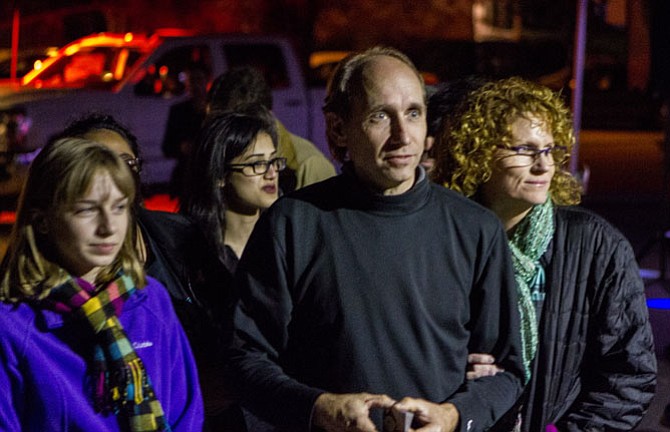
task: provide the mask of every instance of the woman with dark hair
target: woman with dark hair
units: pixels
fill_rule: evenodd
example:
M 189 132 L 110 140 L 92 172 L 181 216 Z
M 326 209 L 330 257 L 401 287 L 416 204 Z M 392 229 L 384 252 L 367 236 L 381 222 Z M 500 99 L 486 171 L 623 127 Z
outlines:
M 1 266 L 0 295 L 0 388 L 0 430 L 79 430 L 116 431 L 197 430 L 202 427 L 203 409 L 195 364 L 185 335 L 172 308 L 166 290 L 155 280 L 145 276 L 136 248 L 132 208 L 135 192 L 135 180 L 126 163 L 112 151 L 90 141 L 74 138 L 66 138 L 48 144 L 32 163 L 19 205 L 7 252 Z
M 437 137 L 438 158 L 434 174 L 437 181 L 471 198 L 493 211 L 500 219 L 507 233 L 517 285 L 521 323 L 520 329 L 527 383 L 522 400 L 520 424 L 498 425 L 498 430 L 520 430 L 531 432 L 548 430 L 571 431 L 626 431 L 634 429 L 648 409 L 656 384 L 656 362 L 643 285 L 631 246 L 621 233 L 600 217 L 578 207 L 581 187 L 564 165 L 575 143 L 570 114 L 559 95 L 547 88 L 518 78 L 511 78 L 485 84 L 468 94 L 455 114 L 446 116 Z M 492 366 L 494 359 L 476 352 L 474 371 Z M 486 373 L 496 373 L 494 366 Z
M 187 173 L 185 190 L 190 192 L 181 197 L 180 211 L 196 224 L 205 235 L 209 244 L 208 250 L 214 251 L 226 274 L 219 278 L 220 284 L 218 288 L 223 299 L 214 308 L 218 318 L 223 320 L 232 314 L 232 291 L 229 286 L 240 256 L 262 211 L 270 206 L 279 197 L 278 173 L 286 167 L 286 159 L 277 157 L 277 135 L 274 118 L 264 107 L 252 105 L 235 112 L 216 113 L 207 118 L 200 133 Z M 206 421 L 210 430 L 231 432 L 245 430 L 239 409 L 234 403 L 235 397 L 219 364 L 214 363 L 200 368 L 201 380 L 206 397 L 207 417 Z
M 181 197 L 181 212 L 200 225 L 221 261 L 232 273 L 261 212 L 272 204 L 279 197 L 278 172 L 286 168 L 286 159 L 277 157 L 277 133 L 274 120 L 269 111 L 259 105 L 253 105 L 234 112 L 218 113 L 206 119 L 200 134 L 197 146 L 191 162 L 186 182 L 189 193 Z

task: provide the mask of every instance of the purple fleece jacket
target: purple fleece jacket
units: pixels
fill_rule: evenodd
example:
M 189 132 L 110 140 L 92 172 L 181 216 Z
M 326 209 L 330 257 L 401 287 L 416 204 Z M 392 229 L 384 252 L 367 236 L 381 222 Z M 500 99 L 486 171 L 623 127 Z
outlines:
M 58 431 L 71 430 L 94 431 L 120 431 L 119 423 L 113 414 L 104 415 L 94 412 L 90 389 L 91 382 L 87 367 L 92 350 L 91 331 L 86 332 L 80 321 L 65 319 L 60 314 L 25 303 L 15 304 L 0 303 L 0 431 Z M 202 430 L 203 406 L 196 368 L 188 342 L 172 308 L 167 292 L 156 280 L 148 278 L 148 285 L 130 298 L 124 305 L 120 320 L 138 355 L 144 364 L 173 431 L 198 431 Z

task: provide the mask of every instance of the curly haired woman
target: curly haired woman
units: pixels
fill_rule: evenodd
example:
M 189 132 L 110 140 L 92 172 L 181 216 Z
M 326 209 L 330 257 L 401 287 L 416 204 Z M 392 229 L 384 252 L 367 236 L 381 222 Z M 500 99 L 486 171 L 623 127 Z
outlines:
M 528 382 L 520 403 L 520 430 L 537 432 L 550 426 L 560 431 L 630 431 L 640 422 L 652 399 L 656 382 L 656 363 L 643 286 L 631 246 L 619 232 L 602 218 L 578 207 L 581 189 L 579 183 L 563 166 L 575 144 L 570 113 L 559 96 L 547 88 L 516 78 L 511 78 L 485 84 L 467 96 L 456 111 L 444 118 L 437 145 L 439 151 L 434 180 L 471 198 L 493 211 L 503 223 L 512 253 L 522 319 L 521 331 Z M 494 359 L 479 353 L 472 356 L 473 372 L 472 376 L 495 372 Z M 499 425 L 498 430 L 509 430 L 510 426 Z

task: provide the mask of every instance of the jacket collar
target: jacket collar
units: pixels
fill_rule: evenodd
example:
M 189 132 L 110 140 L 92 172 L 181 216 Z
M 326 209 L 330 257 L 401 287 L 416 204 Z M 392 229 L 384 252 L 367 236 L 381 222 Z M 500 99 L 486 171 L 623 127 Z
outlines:
M 42 307 L 38 303 L 31 306 L 35 309 L 36 321 L 36 325 L 44 330 L 49 331 L 62 327 L 68 318 L 68 314 L 59 313 L 49 309 Z M 123 304 L 123 310 L 127 311 L 139 306 L 146 300 L 147 292 L 143 289 L 139 289 Z

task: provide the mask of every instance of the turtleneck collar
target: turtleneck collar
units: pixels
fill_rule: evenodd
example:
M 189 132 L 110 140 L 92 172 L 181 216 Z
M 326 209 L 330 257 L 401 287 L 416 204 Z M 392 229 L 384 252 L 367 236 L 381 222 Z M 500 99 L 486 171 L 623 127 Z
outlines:
M 384 195 L 377 192 L 373 191 L 360 181 L 356 174 L 352 164 L 349 161 L 342 166 L 342 176 L 345 182 L 347 188 L 350 192 L 350 199 L 354 201 L 356 207 L 371 212 L 391 216 L 395 215 L 400 216 L 417 211 L 427 204 L 431 188 L 425 170 L 420 166 L 417 167 L 414 185 L 407 191 L 399 195 Z

